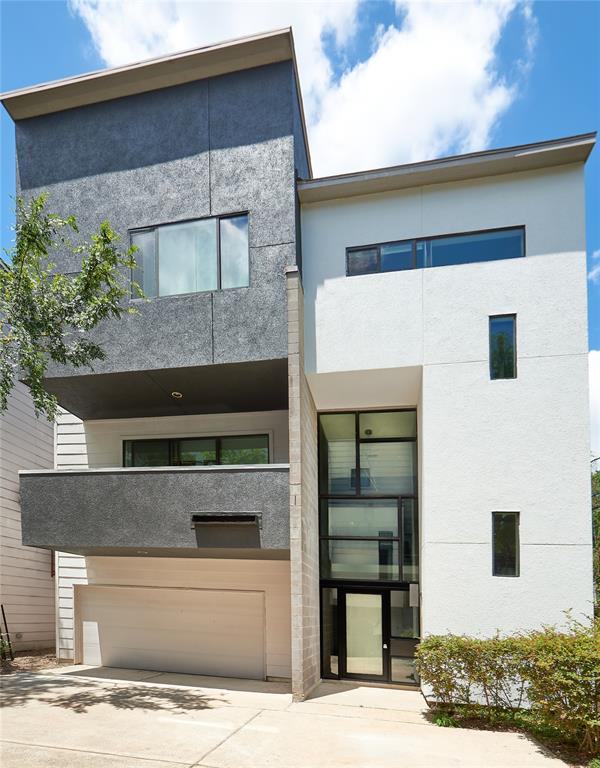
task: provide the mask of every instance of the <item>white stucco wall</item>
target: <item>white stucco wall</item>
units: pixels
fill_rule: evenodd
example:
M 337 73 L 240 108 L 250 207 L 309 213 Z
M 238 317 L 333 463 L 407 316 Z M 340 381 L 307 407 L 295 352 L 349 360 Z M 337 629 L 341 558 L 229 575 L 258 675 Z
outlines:
M 303 277 L 305 296 L 306 371 L 318 409 L 419 406 L 422 609 L 423 634 L 449 631 L 476 634 L 510 631 L 563 621 L 565 609 L 579 616 L 592 614 L 592 592 L 587 383 L 587 325 L 584 220 L 583 166 L 578 165 L 303 206 Z M 526 227 L 526 258 L 347 278 L 345 274 L 345 249 L 349 246 L 518 225 Z M 521 573 L 519 578 L 492 577 L 491 541 L 492 511 L 520 511 Z M 514 380 L 489 380 L 488 317 L 506 313 L 517 313 L 518 378 Z

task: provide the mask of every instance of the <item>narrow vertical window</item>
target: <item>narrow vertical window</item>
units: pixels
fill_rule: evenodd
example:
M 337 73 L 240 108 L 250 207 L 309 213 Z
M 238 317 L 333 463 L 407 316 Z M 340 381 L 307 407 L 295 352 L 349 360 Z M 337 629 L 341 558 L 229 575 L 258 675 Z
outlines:
M 490 376 L 491 380 L 516 378 L 516 315 L 495 315 L 489 318 Z
M 492 512 L 493 524 L 492 528 L 493 550 L 493 576 L 519 576 L 519 512 Z

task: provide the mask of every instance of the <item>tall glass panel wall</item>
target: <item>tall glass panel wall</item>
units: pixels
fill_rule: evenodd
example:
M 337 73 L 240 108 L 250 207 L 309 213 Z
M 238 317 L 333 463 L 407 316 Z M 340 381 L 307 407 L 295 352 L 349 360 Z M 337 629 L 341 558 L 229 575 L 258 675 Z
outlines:
M 419 634 L 418 586 L 419 566 L 417 472 L 417 426 L 415 410 L 327 413 L 319 416 L 320 570 L 321 581 L 322 673 L 324 677 L 355 677 L 396 682 L 415 682 L 413 654 Z

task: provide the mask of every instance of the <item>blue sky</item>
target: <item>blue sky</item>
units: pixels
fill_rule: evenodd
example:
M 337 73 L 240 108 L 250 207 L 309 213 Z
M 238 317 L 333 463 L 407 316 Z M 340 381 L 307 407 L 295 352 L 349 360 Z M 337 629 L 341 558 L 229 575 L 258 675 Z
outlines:
M 100 4 L 100 11 L 92 0 L 72 0 L 71 4 L 57 0 L 1 0 L 0 86 L 3 91 L 72 75 L 126 61 L 256 31 L 251 25 L 266 29 L 293 23 L 314 152 L 318 158 L 321 146 L 330 141 L 340 115 L 344 116 L 346 79 L 355 89 L 361 76 L 369 95 L 368 64 L 376 77 L 376 52 L 403 62 L 401 49 L 419 43 L 418 28 L 431 29 L 431 22 L 403 5 L 385 1 L 348 4 L 348 10 L 321 2 L 320 7 L 285 4 L 267 11 L 232 5 L 228 16 L 211 4 L 169 2 L 152 12 L 134 0 L 112 6 Z M 436 79 L 443 94 L 443 75 L 453 71 L 453 38 L 469 25 L 461 17 L 469 7 L 438 6 L 435 12 L 447 34 L 449 49 L 438 46 L 422 53 L 433 70 L 410 91 L 406 83 L 414 78 L 414 70 L 385 87 L 380 115 L 389 130 L 375 141 L 381 154 L 363 160 L 367 165 L 382 165 L 477 148 L 509 146 L 600 129 L 600 2 L 555 1 L 517 5 L 507 16 L 501 9 L 494 17 L 472 17 L 478 36 L 488 41 L 487 60 L 476 51 L 464 72 L 458 69 L 454 85 L 473 78 L 472 90 L 457 91 L 455 108 L 463 110 L 449 126 L 441 122 L 429 97 L 426 110 L 420 93 L 435 93 Z M 2 109 L 1 200 L 1 246 L 10 245 L 14 186 L 14 134 L 11 121 Z M 600 265 L 600 148 L 596 148 L 586 167 L 588 271 Z M 600 268 L 596 282 L 589 281 L 590 348 L 600 350 Z M 352 144 L 330 160 L 339 164 L 321 171 L 352 170 Z M 304 22 L 308 7 L 323 17 L 323 26 L 315 38 Z M 400 107 L 390 105 L 390 86 L 397 91 Z M 430 136 L 419 122 L 419 118 L 434 126 Z M 176 24 L 176 14 L 187 14 L 187 24 Z M 143 15 L 145 36 L 135 32 Z M 194 38 L 194 19 L 202 29 Z M 355 134 L 360 141 L 360 125 Z

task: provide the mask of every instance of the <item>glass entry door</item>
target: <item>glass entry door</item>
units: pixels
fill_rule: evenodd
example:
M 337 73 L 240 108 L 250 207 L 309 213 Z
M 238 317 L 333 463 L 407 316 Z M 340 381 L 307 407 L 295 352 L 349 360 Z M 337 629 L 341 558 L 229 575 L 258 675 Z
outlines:
M 418 681 L 414 663 L 414 652 L 419 638 L 419 608 L 411 605 L 409 590 L 383 588 L 379 590 L 366 587 L 338 587 L 327 591 L 330 597 L 324 616 L 322 640 L 325 644 L 323 658 L 326 662 L 323 667 L 324 677 L 349 678 L 415 685 Z
M 342 656 L 342 676 L 363 679 L 388 679 L 388 659 L 386 638 L 389 634 L 388 624 L 389 620 L 383 592 L 375 591 L 362 591 L 340 590 L 342 601 L 341 609 L 344 627 L 343 635 L 344 649 Z

